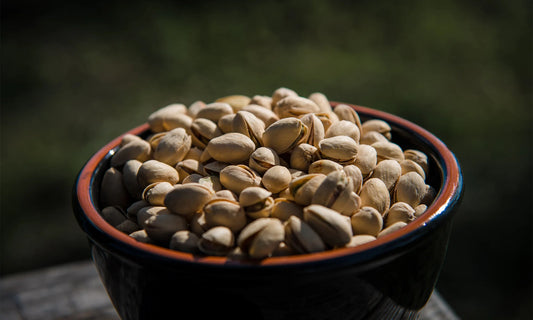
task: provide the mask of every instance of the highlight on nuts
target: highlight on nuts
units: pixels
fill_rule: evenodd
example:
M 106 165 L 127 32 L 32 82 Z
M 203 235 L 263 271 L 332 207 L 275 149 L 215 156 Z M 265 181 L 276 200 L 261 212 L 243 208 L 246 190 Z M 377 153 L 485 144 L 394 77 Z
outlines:
M 438 191 L 426 182 L 431 170 L 427 155 L 420 150 L 405 148 L 396 143 L 391 126 L 383 120 L 373 119 L 362 122 L 355 109 L 345 104 L 332 105 L 323 93 L 315 92 L 307 97 L 298 95 L 294 90 L 280 87 L 270 95 L 230 95 L 209 103 L 197 101 L 188 107 L 182 104 L 172 104 L 159 109 L 148 116 L 149 131 L 145 139 L 127 133 L 110 160 L 111 167 L 105 171 L 100 187 L 99 200 L 102 216 L 109 224 L 140 242 L 198 255 L 224 256 L 230 259 L 260 260 L 271 256 L 308 254 L 345 247 L 355 247 L 375 240 L 402 228 L 422 215 L 431 204 Z

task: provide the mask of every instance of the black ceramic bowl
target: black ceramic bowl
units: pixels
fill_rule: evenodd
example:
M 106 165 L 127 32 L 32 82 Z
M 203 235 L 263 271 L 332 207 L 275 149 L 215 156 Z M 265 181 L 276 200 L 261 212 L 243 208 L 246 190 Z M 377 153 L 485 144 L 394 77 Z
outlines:
M 109 225 L 99 214 L 98 196 L 101 179 L 122 137 L 116 138 L 97 152 L 85 165 L 80 172 L 75 185 L 73 201 L 75 214 L 82 229 L 88 236 L 93 259 L 109 296 L 122 319 L 164 319 L 173 318 L 210 319 L 215 316 L 236 319 L 376 319 L 411 318 L 425 305 L 432 292 L 445 256 L 452 219 L 462 196 L 463 182 L 459 164 L 450 150 L 436 137 L 421 127 L 391 114 L 354 105 L 362 120 L 381 119 L 391 124 L 393 141 L 404 149 L 411 148 L 420 150 L 428 154 L 430 170 L 426 181 L 438 191 L 437 197 L 422 216 L 398 231 L 366 244 L 353 248 L 343 248 L 312 254 L 268 258 L 256 263 L 230 261 L 222 257 L 200 257 L 138 242 Z M 145 124 L 126 133 L 142 135 L 147 133 L 149 127 Z

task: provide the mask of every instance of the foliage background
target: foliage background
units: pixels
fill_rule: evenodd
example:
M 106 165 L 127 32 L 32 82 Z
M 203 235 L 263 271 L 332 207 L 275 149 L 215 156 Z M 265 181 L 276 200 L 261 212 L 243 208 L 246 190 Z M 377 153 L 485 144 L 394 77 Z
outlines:
M 269 94 L 282 85 L 305 95 L 319 90 L 333 100 L 351 102 L 388 111 L 418 123 L 442 139 L 456 154 L 463 168 L 466 188 L 463 203 L 456 218 L 447 257 L 437 288 L 458 314 L 466 319 L 529 319 L 532 315 L 532 128 L 532 1 L 336 1 L 248 1 L 108 2 L 24 1 L 2 1 L 1 136 L 0 270 L 3 275 L 89 257 L 87 243 L 73 217 L 70 206 L 71 190 L 77 171 L 98 148 L 117 135 L 145 121 L 147 114 L 174 101 L 189 104 L 198 99 L 208 102 L 228 94 Z

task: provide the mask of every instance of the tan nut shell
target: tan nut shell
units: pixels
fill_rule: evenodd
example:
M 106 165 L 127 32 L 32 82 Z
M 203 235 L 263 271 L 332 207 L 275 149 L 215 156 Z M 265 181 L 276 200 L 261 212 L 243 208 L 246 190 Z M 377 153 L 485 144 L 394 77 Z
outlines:
M 262 120 L 265 126 L 265 128 L 269 126 L 273 123 L 279 120 L 279 117 L 273 112 L 271 110 L 259 105 L 253 104 L 249 104 L 251 105 L 245 106 L 242 110 L 242 111 L 246 111 L 251 113 L 255 115 L 258 119 Z
M 408 172 L 414 172 L 418 173 L 425 181 L 426 177 L 425 172 L 423 168 L 417 163 L 411 160 L 404 160 L 399 162 L 399 163 L 401 167 L 401 174 L 403 175 L 407 173 Z
M 126 189 L 132 198 L 136 199 L 140 199 L 141 197 L 142 190 L 138 183 L 137 179 L 137 175 L 138 171 L 142 164 L 142 162 L 135 160 L 128 160 L 124 165 L 122 169 L 122 177 L 124 185 Z
M 169 214 L 170 212 L 166 207 L 162 206 L 147 206 L 142 208 L 137 212 L 136 219 L 137 223 L 141 228 L 145 228 L 146 226 L 146 221 L 151 217 L 160 214 Z
M 374 170 L 372 174 L 372 178 L 377 178 L 383 181 L 389 191 L 392 191 L 397 182 L 401 175 L 401 167 L 397 160 L 383 160 L 378 163 Z
M 357 166 L 353 165 L 348 165 L 343 167 L 343 170 L 350 179 L 351 183 L 352 183 L 354 192 L 359 193 L 362 186 L 363 181 L 363 177 L 361 171 Z
M 353 236 L 351 240 L 346 246 L 347 247 L 355 247 L 372 241 L 376 240 L 376 237 L 370 235 L 362 234 L 361 235 L 357 235 Z
M 382 120 L 376 119 L 366 120 L 362 125 L 362 131 L 363 135 L 369 132 L 374 131 L 378 132 L 384 136 L 389 140 L 391 139 L 391 128 L 388 123 Z
M 279 101 L 286 97 L 298 97 L 298 95 L 294 90 L 283 87 L 279 87 L 281 88 L 276 89 L 273 93 L 271 101 L 271 107 L 275 107 Z
M 378 162 L 383 160 L 390 159 L 400 161 L 404 160 L 403 152 L 400 146 L 394 143 L 390 142 L 377 142 L 371 145 L 377 152 L 377 158 Z
M 327 175 L 328 174 L 335 171 L 341 171 L 343 170 L 343 166 L 338 163 L 331 160 L 325 159 L 321 159 L 323 160 L 318 160 L 312 163 L 311 164 L 308 169 L 308 173 L 319 173 Z
M 328 99 L 324 94 L 319 92 L 314 92 L 316 93 L 312 93 L 309 97 L 310 100 L 314 102 L 318 105 L 320 110 L 319 112 L 324 113 L 332 112 L 333 110 Z
M 177 215 L 166 213 L 161 213 L 156 215 L 152 216 L 145 221 L 145 230 L 148 235 L 150 239 L 168 246 L 170 239 L 175 232 L 187 229 L 187 221 L 182 217 Z
M 203 209 L 206 223 L 209 227 L 224 226 L 228 228 L 233 232 L 239 232 L 246 224 L 246 215 L 242 207 L 237 202 L 225 199 L 221 199 L 215 198 L 206 203 Z
M 118 167 L 123 165 L 129 160 L 139 160 L 140 162 L 144 162 L 150 158 L 151 147 L 149 143 L 144 140 L 140 139 L 136 139 L 131 141 L 123 146 L 115 153 L 111 159 L 111 167 Z
M 304 114 L 300 119 L 308 129 L 308 134 L 306 140 L 307 143 L 316 147 L 318 147 L 318 143 L 324 138 L 325 134 L 324 126 L 320 120 L 316 115 L 312 113 Z
M 193 145 L 199 148 L 204 149 L 211 139 L 222 135 L 222 133 L 215 122 L 202 118 L 197 118 L 192 122 L 191 127 L 191 139 Z
M 250 103 L 251 99 L 247 96 L 243 95 L 229 95 L 231 96 L 227 96 L 219 98 L 214 102 L 221 102 L 229 104 L 232 108 L 234 112 L 237 112 Z
M 421 176 L 415 172 L 408 172 L 400 177 L 398 181 L 394 190 L 394 202 L 405 202 L 412 207 L 416 207 L 420 203 L 427 191 L 427 188 L 425 183 Z
M 107 222 L 114 227 L 115 227 L 121 223 L 126 220 L 126 215 L 125 217 L 123 210 L 119 207 L 114 207 L 112 206 L 108 207 L 102 208 L 101 215 L 106 221 Z
M 179 182 L 179 175 L 176 169 L 169 165 L 159 161 L 155 160 L 148 160 L 141 165 L 138 171 L 137 176 L 137 181 L 139 185 L 143 189 L 150 184 L 157 182 L 168 182 L 173 185 Z
M 181 127 L 186 129 L 190 127 L 192 120 L 187 114 L 187 107 L 182 104 L 171 104 L 153 112 L 148 118 L 148 123 L 152 132 L 162 132 L 170 130 Z
M 233 131 L 244 135 L 250 138 L 254 142 L 256 146 L 262 146 L 262 136 L 265 130 L 265 126 L 264 122 L 251 113 L 246 111 L 238 111 L 233 120 Z
M 130 202 L 130 198 L 129 194 L 124 185 L 123 180 L 122 173 L 114 168 L 109 168 L 104 174 L 101 185 L 100 194 L 100 202 L 103 207 L 112 206 L 118 206 L 122 208 L 126 208 Z
M 217 123 L 220 118 L 225 115 L 233 114 L 234 112 L 231 106 L 227 103 L 220 102 L 211 103 L 206 105 L 205 107 L 200 109 L 196 114 L 196 118 L 202 118 L 210 120 Z
M 291 153 L 290 160 L 290 164 L 291 168 L 303 171 L 308 171 L 310 164 L 314 162 L 319 159 L 319 154 L 317 148 L 309 144 L 305 143 L 301 143 L 296 147 L 294 149 Z
M 311 204 L 312 199 L 317 189 L 322 182 L 326 177 L 325 175 L 321 174 L 308 174 L 295 179 L 289 184 L 289 189 L 292 196 L 295 202 L 301 205 L 307 205 Z
M 166 196 L 164 202 L 165 205 L 170 211 L 179 215 L 188 216 L 201 210 L 205 204 L 213 197 L 214 191 L 211 189 L 198 183 L 188 183 L 174 186 L 173 190 L 169 191 Z
M 159 141 L 155 150 L 154 149 L 153 158 L 156 160 L 163 162 L 172 166 L 174 166 L 180 161 L 184 159 L 186 154 L 188 153 L 191 147 L 191 137 L 186 133 L 185 129 L 181 128 L 177 128 L 170 131 L 163 136 Z
M 230 229 L 226 227 L 221 226 L 217 226 L 208 230 L 203 234 L 198 242 L 198 248 L 204 253 L 210 255 L 220 256 L 224 256 L 228 254 L 232 249 L 235 241 L 234 236 Z
M 220 171 L 220 181 L 223 186 L 236 194 L 240 194 L 242 190 L 248 187 L 255 186 L 259 186 L 261 182 L 261 177 L 254 171 L 248 167 L 244 165 L 229 165 Z
M 228 163 L 235 164 L 243 162 L 248 160 L 251 154 L 255 149 L 255 143 L 248 137 L 239 133 L 228 133 L 212 139 L 211 139 L 207 145 L 206 150 L 215 160 Z
M 358 145 L 357 150 L 358 150 L 357 154 L 357 158 L 354 163 L 361 171 L 364 177 L 368 176 L 375 168 L 377 164 L 377 153 L 375 149 L 371 146 L 362 144 L 364 145 Z
M 310 225 L 313 230 L 317 232 L 325 243 L 332 247 L 339 247 L 349 243 L 352 237 L 352 230 L 349 218 L 333 210 L 320 205 L 314 204 L 304 208 L 304 221 Z
M 428 158 L 426 154 L 418 150 L 412 149 L 406 149 L 408 150 L 404 150 L 404 158 L 407 160 L 411 160 L 415 162 L 421 166 L 426 174 L 428 173 Z
M 249 105 L 257 105 L 264 108 L 268 110 L 271 110 L 272 108 L 272 97 L 263 95 L 256 95 L 252 97 L 249 103 Z M 245 107 L 243 109 L 247 107 L 245 105 Z
M 284 198 L 275 198 L 273 207 L 271 211 L 271 217 L 276 218 L 282 221 L 288 220 L 293 215 L 303 220 L 303 207 L 288 199 Z
M 324 243 L 319 235 L 305 222 L 299 218 L 295 216 L 290 216 L 285 225 L 285 243 L 293 250 L 298 253 L 310 253 L 324 251 L 326 248 Z
M 279 164 L 280 160 L 277 154 L 273 149 L 264 147 L 258 147 L 250 156 L 249 163 L 249 167 L 256 171 L 260 174 L 264 174 L 267 170 Z
M 389 140 L 384 136 L 378 132 L 374 131 L 370 131 L 361 136 L 360 141 L 361 144 L 364 144 L 371 145 L 377 142 L 389 142 Z
M 360 192 L 361 204 L 363 206 L 368 206 L 372 207 L 376 209 L 382 214 L 389 208 L 390 204 L 390 195 L 386 185 L 382 180 L 375 178 L 371 178 L 364 183 L 362 187 Z
M 260 187 L 249 187 L 241 191 L 239 198 L 239 202 L 242 207 L 246 207 L 255 205 L 259 203 L 263 202 L 273 194 L 269 191 Z
M 355 124 L 359 129 L 361 132 L 361 123 L 360 118 L 358 114 L 355 110 L 355 109 L 347 105 L 343 104 L 338 104 L 338 105 L 334 107 L 334 113 L 337 115 L 339 120 L 346 120 L 351 122 Z
M 254 221 L 245 227 L 240 234 L 237 241 L 238 245 L 243 251 L 248 253 L 251 258 L 258 259 L 264 258 L 270 256 L 278 247 L 285 237 L 283 225 L 280 220 L 273 218 L 261 218 Z
M 347 136 L 336 136 L 334 137 L 326 138 L 319 142 L 319 148 L 322 158 L 333 160 L 341 164 L 350 164 L 354 162 L 356 158 L 358 152 L 358 148 L 357 144 L 354 140 Z
M 359 143 L 360 139 L 360 133 L 359 129 L 356 124 L 350 121 L 345 120 L 341 120 L 331 125 L 325 134 L 325 138 L 328 138 L 336 136 L 343 135 L 347 136 L 353 139 L 355 142 Z
M 416 218 L 415 215 L 415 210 L 409 204 L 402 202 L 397 202 L 392 205 L 388 211 L 385 216 L 385 228 L 390 226 L 395 223 L 399 221 L 404 221 L 402 222 L 408 223 L 412 221 Z
M 365 206 L 358 210 L 351 218 L 352 230 L 355 235 L 362 234 L 377 236 L 383 227 L 383 219 L 381 213 L 372 207 Z
M 170 240 L 169 247 L 170 249 L 180 251 L 182 252 L 195 253 L 198 251 L 198 247 L 199 237 L 195 234 L 188 230 L 181 230 L 173 234 Z
M 142 195 L 142 199 L 146 201 L 151 205 L 158 206 L 163 206 L 165 197 L 168 192 L 173 189 L 173 185 L 167 182 L 157 182 L 147 186 L 144 190 Z
M 306 126 L 298 119 L 290 117 L 292 118 L 285 118 L 275 122 L 266 129 L 262 138 L 264 146 L 271 148 L 279 155 L 291 150 L 299 144 L 306 138 L 308 130 Z
M 401 222 L 397 222 L 388 227 L 384 229 L 378 234 L 377 238 L 390 234 L 398 230 L 399 230 L 407 225 L 407 223 L 403 222 L 399 221 Z
M 287 188 L 291 182 L 292 178 L 290 171 L 286 167 L 277 165 L 267 170 L 264 174 L 262 178 L 262 183 L 270 192 L 274 193 L 278 193 Z
M 234 114 L 223 115 L 218 121 L 217 124 L 219 128 L 223 133 L 227 133 L 232 132 L 234 131 L 233 124 L 234 119 L 236 115 Z

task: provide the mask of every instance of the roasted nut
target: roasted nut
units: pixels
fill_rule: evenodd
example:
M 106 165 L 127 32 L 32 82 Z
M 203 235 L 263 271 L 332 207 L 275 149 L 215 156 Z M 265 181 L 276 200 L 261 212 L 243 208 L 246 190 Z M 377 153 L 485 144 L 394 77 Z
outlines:
M 403 160 L 399 162 L 399 163 L 401 167 L 401 175 L 403 175 L 407 173 L 408 172 L 415 172 L 419 174 L 425 181 L 425 177 L 426 178 L 424 169 L 418 164 L 415 162 L 411 160 Z
M 370 235 L 364 234 L 360 234 L 362 235 L 357 235 L 353 236 L 351 240 L 346 246 L 347 247 L 355 247 L 372 241 L 376 240 L 376 237 Z
M 269 256 L 277 249 L 279 245 L 284 239 L 285 235 L 283 226 L 280 220 L 273 218 L 261 218 L 252 222 L 243 229 L 240 234 L 237 242 L 239 247 L 253 259 L 261 259 Z
M 222 133 L 215 122 L 202 118 L 197 118 L 192 122 L 190 130 L 191 130 L 191 140 L 193 145 L 199 148 L 203 149 L 206 147 L 210 140 L 223 134 Z
M 260 105 L 252 104 L 249 105 L 244 107 L 241 111 L 246 111 L 251 113 L 255 115 L 258 119 L 262 120 L 266 128 L 276 121 L 280 120 L 278 116 L 273 112 L 271 110 L 264 107 Z
M 435 198 L 437 193 L 435 189 L 431 186 L 430 185 L 426 185 L 426 191 L 423 197 L 420 202 L 422 204 L 430 205 L 433 201 Z
M 371 145 L 376 150 L 377 154 L 377 158 L 378 162 L 389 159 L 400 161 L 404 160 L 403 153 L 401 147 L 394 143 L 390 142 L 377 142 Z
M 138 230 L 131 233 L 128 235 L 137 241 L 144 243 L 153 243 L 153 240 L 151 240 L 145 230 L 144 229 L 142 230 Z
M 177 128 L 170 131 L 165 134 L 159 141 L 155 150 L 154 149 L 153 157 L 154 159 L 170 165 L 174 166 L 180 161 L 184 159 L 186 154 L 189 152 L 191 145 L 191 137 L 186 133 L 185 129 L 181 128 Z
M 377 178 L 384 182 L 389 192 L 392 191 L 396 183 L 401 175 L 401 167 L 399 163 L 395 160 L 384 160 L 379 162 L 373 171 L 371 178 Z
M 266 129 L 262 137 L 264 146 L 271 148 L 279 155 L 290 151 L 299 144 L 302 143 L 307 136 L 308 132 L 308 128 L 303 124 L 301 120 L 292 117 L 279 120 L 274 123 L 267 128 Z
M 322 123 L 316 115 L 312 113 L 304 114 L 300 119 L 304 125 L 308 128 L 308 134 L 306 140 L 307 143 L 316 147 L 318 147 L 318 143 L 323 139 L 324 139 L 325 133 L 324 127 Z
M 332 209 L 344 215 L 350 216 L 359 208 L 361 201 L 359 196 L 353 192 L 353 186 L 343 170 L 330 172 L 316 190 L 315 194 L 313 196 L 311 203 L 315 204 L 319 204 Z
M 385 228 L 386 228 L 399 221 L 404 221 L 402 222 L 408 223 L 412 221 L 416 218 L 415 215 L 415 210 L 411 206 L 406 203 L 402 202 L 397 202 L 393 204 L 385 215 Z
M 415 162 L 422 167 L 425 173 L 427 174 L 428 172 L 428 158 L 426 154 L 418 150 L 410 149 L 408 149 L 404 151 L 404 158 L 407 160 L 411 160 Z
M 202 178 L 198 179 L 198 183 L 207 187 L 211 189 L 215 192 L 222 190 L 222 185 L 221 185 L 219 177 L 210 175 L 211 176 L 200 177 Z
M 303 207 L 299 205 L 292 201 L 285 198 L 275 198 L 273 207 L 271 211 L 271 217 L 276 218 L 282 221 L 288 220 L 291 216 L 295 216 L 303 220 Z
M 341 120 L 331 125 L 326 132 L 325 137 L 326 138 L 343 135 L 347 136 L 353 139 L 358 144 L 360 140 L 360 133 L 359 129 L 356 124 L 350 121 L 345 120 Z
M 167 182 L 157 182 L 147 186 L 144 190 L 142 196 L 143 200 L 147 201 L 151 205 L 157 206 L 160 205 L 164 205 L 164 200 L 168 192 L 173 189 L 173 185 Z
M 376 209 L 383 215 L 390 205 L 390 195 L 386 185 L 382 180 L 375 178 L 371 178 L 364 183 L 359 194 L 361 199 L 361 206 L 368 206 L 372 207 Z
M 298 253 L 304 254 L 305 253 L 310 253 L 324 251 L 326 248 L 324 243 L 319 235 L 305 222 L 293 215 L 289 217 L 284 227 L 285 233 L 285 243 L 293 250 Z
M 270 192 L 274 193 L 278 193 L 287 188 L 291 182 L 292 178 L 290 171 L 286 167 L 280 166 L 274 166 L 265 172 L 262 179 L 262 183 Z
M 183 217 L 176 215 L 168 213 L 161 213 L 156 215 L 152 216 L 145 221 L 145 229 L 150 239 L 165 245 L 168 246 L 170 240 L 173 234 L 179 231 L 187 229 L 187 221 Z
M 230 229 L 226 227 L 221 226 L 217 226 L 208 230 L 203 234 L 198 242 L 198 248 L 204 253 L 209 255 L 222 256 L 227 255 L 232 249 L 234 245 L 234 236 Z
M 235 164 L 243 162 L 248 160 L 251 154 L 255 149 L 255 143 L 248 137 L 239 133 L 229 133 L 216 137 L 210 140 L 205 149 L 215 160 L 228 163 Z
M 219 98 L 214 102 L 220 102 L 229 104 L 232 108 L 234 112 L 237 112 L 250 103 L 251 99 L 248 97 L 244 95 L 229 95 L 231 96 L 227 96 L 220 98 Z
M 309 144 L 305 143 L 301 143 L 296 147 L 294 149 L 291 153 L 290 160 L 290 164 L 291 168 L 303 171 L 308 171 L 310 164 L 314 162 L 319 159 L 319 154 L 317 148 Z
M 198 251 L 198 247 L 199 237 L 195 234 L 187 230 L 181 230 L 173 234 L 170 240 L 169 247 L 170 249 L 180 251 L 182 252 L 195 253 Z
M 389 140 L 391 139 L 391 128 L 388 123 L 382 120 L 376 119 L 371 119 L 373 120 L 368 120 L 363 123 L 362 126 L 362 131 L 363 135 L 369 132 L 374 131 L 375 131 L 381 134 Z
M 415 214 L 414 212 L 415 217 L 419 217 L 427 210 L 428 206 L 424 204 L 420 204 L 414 208 L 415 212 Z
M 115 153 L 111 159 L 111 167 L 118 167 L 123 165 L 129 160 L 139 160 L 140 162 L 144 162 L 150 158 L 151 147 L 149 143 L 141 139 L 135 139 L 126 144 L 118 149 Z
M 130 198 L 129 194 L 124 185 L 123 180 L 122 173 L 114 168 L 108 168 L 104 174 L 101 185 L 100 194 L 99 196 L 102 207 L 113 206 L 118 206 L 122 208 L 126 208 L 130 202 Z
M 187 114 L 187 107 L 182 104 L 171 104 L 156 111 L 151 114 L 148 118 L 148 123 L 152 132 L 162 132 L 171 130 L 180 127 L 186 129 L 190 127 L 192 120 Z
M 166 207 L 162 206 L 148 206 L 140 209 L 137 214 L 136 217 L 137 224 L 142 228 L 146 228 L 146 221 L 151 217 L 160 214 L 170 214 L 170 212 Z
M 122 177 L 124 186 L 130 195 L 134 199 L 141 199 L 142 189 L 139 185 L 137 181 L 137 175 L 138 171 L 142 164 L 142 162 L 135 160 L 128 160 L 124 165 L 122 169 Z
M 122 147 L 129 143 L 129 142 L 139 140 L 145 141 L 142 138 L 136 135 L 130 134 L 126 134 L 122 136 L 121 141 L 119 147 Z
M 190 220 L 190 230 L 198 236 L 200 236 L 209 229 L 209 228 L 205 219 L 205 214 L 203 212 L 194 214 Z
M 178 173 L 175 168 L 169 165 L 159 161 L 155 160 L 148 160 L 141 165 L 137 173 L 137 180 L 139 187 L 143 189 L 150 184 L 157 182 L 168 182 L 173 185 L 179 181 L 179 177 Z
M 272 197 L 271 198 L 272 193 L 265 189 L 258 187 L 249 187 L 241 191 L 239 198 L 239 203 L 243 208 L 247 216 L 253 219 L 264 218 L 269 217 L 273 206 L 274 201 Z
M 140 229 L 138 225 L 132 221 L 130 220 L 126 220 L 124 221 L 115 227 L 118 230 L 128 235 Z
M 304 221 L 310 225 L 313 230 L 317 232 L 325 243 L 332 247 L 340 247 L 350 242 L 352 235 L 352 230 L 349 218 L 333 210 L 320 205 L 314 204 L 304 208 Z
M 200 179 L 204 178 L 203 177 L 203 176 L 199 174 L 194 173 L 189 175 L 188 175 L 180 182 L 183 184 L 196 183 L 200 183 Z
M 164 205 L 172 212 L 184 216 L 189 216 L 194 213 L 200 211 L 203 207 L 214 195 L 214 191 L 207 187 L 197 183 L 187 183 L 189 184 L 176 185 L 172 190 L 168 192 L 164 200 Z
M 264 122 L 251 113 L 246 111 L 238 111 L 233 120 L 233 131 L 244 135 L 250 138 L 254 142 L 256 146 L 262 146 L 262 136 L 265 130 L 265 126 Z
M 188 115 L 194 118 L 196 118 L 197 113 L 203 108 L 207 105 L 202 101 L 199 100 L 192 103 L 189 107 L 187 111 L 188 111 Z
M 371 145 L 377 142 L 389 142 L 389 140 L 384 136 L 378 132 L 376 131 L 370 131 L 361 136 L 360 141 L 361 144 Z
M 218 161 L 213 161 L 203 165 L 204 174 L 207 175 L 212 175 L 219 176 L 221 171 L 230 164 Z
M 335 123 L 339 121 L 338 117 L 332 110 L 331 112 L 321 113 L 317 113 L 315 114 L 322 123 L 324 128 L 325 132 L 327 132 L 331 126 Z
M 355 124 L 359 129 L 361 133 L 361 127 L 361 122 L 358 114 L 355 110 L 355 109 L 347 105 L 343 104 L 338 104 L 338 105 L 334 107 L 334 113 L 337 115 L 339 120 L 344 120 L 349 121 Z
M 352 164 L 356 159 L 358 148 L 357 144 L 354 140 L 347 136 L 334 136 L 336 137 L 325 138 L 319 142 L 319 148 L 321 157 L 327 159 L 335 161 L 343 165 Z
M 307 205 L 311 204 L 312 199 L 317 189 L 322 182 L 326 177 L 325 175 L 321 174 L 308 174 L 295 179 L 289 184 L 289 191 L 291 195 L 295 202 L 301 205 Z
M 309 99 L 317 104 L 320 110 L 319 112 L 324 113 L 328 113 L 333 111 L 333 110 L 330 103 L 328 99 L 324 94 L 319 92 L 314 92 L 316 93 L 312 93 L 309 97 Z
M 208 104 L 204 107 L 199 110 L 196 115 L 196 119 L 202 118 L 210 120 L 217 123 L 220 118 L 225 115 L 233 114 L 234 112 L 231 106 L 228 103 L 217 102 Z
M 326 175 L 332 172 L 337 171 L 341 171 L 343 170 L 343 166 L 331 160 L 323 159 L 322 160 L 318 160 L 314 162 L 309 166 L 308 171 L 310 173 L 321 173 Z
M 250 156 L 249 163 L 249 167 L 254 170 L 260 174 L 264 174 L 267 170 L 275 166 L 279 165 L 280 161 L 279 157 L 273 149 L 264 147 L 258 147 Z
M 401 222 L 397 222 L 388 227 L 384 229 L 378 234 L 377 238 L 390 234 L 406 226 L 408 224 L 404 222 L 399 221 Z
M 351 223 L 353 232 L 355 235 L 362 234 L 377 236 L 383 227 L 383 219 L 381 214 L 375 208 L 366 206 L 358 210 L 351 218 Z
M 223 189 L 215 192 L 215 197 L 219 199 L 225 199 L 233 201 L 238 202 L 238 198 L 237 198 L 236 194 L 231 191 L 226 189 Z
M 343 167 L 343 170 L 350 179 L 351 183 L 352 183 L 354 192 L 359 193 L 362 186 L 363 178 L 361 171 L 357 166 L 353 165 L 348 165 Z
M 263 95 L 256 95 L 252 97 L 249 103 L 249 105 L 257 105 L 262 107 L 268 110 L 271 110 L 272 108 L 272 97 Z M 245 107 L 243 109 L 247 107 L 245 105 Z
M 180 182 L 183 182 L 183 179 L 192 174 L 197 174 L 202 175 L 204 174 L 204 170 L 203 166 L 199 161 L 192 159 L 184 159 L 184 160 L 177 163 L 176 168 L 177 171 L 180 178 Z
M 116 207 L 110 206 L 102 209 L 101 214 L 104 219 L 107 222 L 114 227 L 115 227 L 126 220 L 126 216 L 125 216 L 123 211 L 120 207 Z
M 234 131 L 233 124 L 234 119 L 236 115 L 237 114 L 229 114 L 223 116 L 218 120 L 217 124 L 220 130 L 224 133 L 229 133 Z
M 239 232 L 246 224 L 246 216 L 245 212 L 238 202 L 225 199 L 221 199 L 215 198 L 206 203 L 203 209 L 206 223 L 209 227 L 224 226 L 228 228 L 233 232 Z
M 275 107 L 279 101 L 286 97 L 298 97 L 298 94 L 294 91 L 290 89 L 283 87 L 279 87 L 281 88 L 276 89 L 272 95 L 271 104 L 272 107 Z
M 261 182 L 261 178 L 258 174 L 248 167 L 244 165 L 230 165 L 221 170 L 220 175 L 220 181 L 223 186 L 233 192 L 239 195 L 243 189 L 253 186 L 259 186 Z
M 427 191 L 427 188 L 425 183 L 421 176 L 415 172 L 408 172 L 400 177 L 398 181 L 394 190 L 394 202 L 404 202 L 408 204 L 412 207 L 416 207 L 420 203 L 424 196 Z
M 377 164 L 377 153 L 375 149 L 371 146 L 362 144 L 357 146 L 357 157 L 354 163 L 361 171 L 363 177 L 366 177 L 373 171 Z
M 150 204 L 144 200 L 138 200 L 130 205 L 126 210 L 126 214 L 128 219 L 130 219 L 134 221 L 137 221 L 137 217 L 138 213 L 142 208 L 150 206 Z

